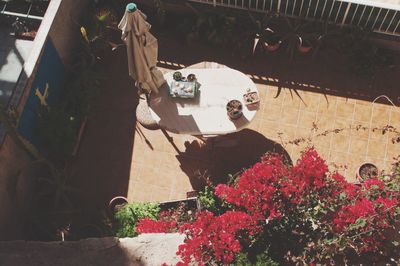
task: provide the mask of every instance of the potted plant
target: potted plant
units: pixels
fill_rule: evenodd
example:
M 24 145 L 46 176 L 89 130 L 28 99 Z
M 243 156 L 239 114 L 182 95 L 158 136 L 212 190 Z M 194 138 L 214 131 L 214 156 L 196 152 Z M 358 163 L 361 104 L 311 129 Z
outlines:
M 156 220 L 160 211 L 159 203 L 137 203 L 133 202 L 135 203 L 126 204 L 115 213 L 114 219 L 115 221 L 113 226 L 115 233 L 116 237 L 134 237 L 138 235 L 136 228 L 138 221 L 146 217 L 151 219 Z
M 266 51 L 271 52 L 278 50 L 282 42 L 280 36 L 271 29 L 270 28 L 266 28 L 264 31 L 264 34 L 263 45 Z
M 226 106 L 227 112 L 228 115 L 230 119 L 237 119 L 241 117 L 243 113 L 242 112 L 243 105 L 242 104 L 239 100 L 232 100 L 228 102 Z
M 379 175 L 379 171 L 377 166 L 372 163 L 368 162 L 367 162 L 365 163 L 364 163 L 358 168 L 357 173 L 357 178 L 362 182 L 368 179 L 376 177 Z
M 260 20 L 255 19 L 249 12 L 249 15 L 255 26 L 255 30 L 253 48 L 253 55 L 260 42 L 263 49 L 269 52 L 273 52 L 279 49 L 282 42 L 280 34 L 279 35 L 278 25 L 276 22 L 278 15 L 274 13 L 268 13 Z
M 298 47 L 298 51 L 303 54 L 309 53 L 313 47 L 311 41 L 308 39 L 303 39 L 303 38 L 299 36 L 299 40 L 300 42 Z
M 318 35 L 315 30 L 314 24 L 308 22 L 304 22 L 298 19 L 296 20 L 291 20 L 288 18 L 284 17 L 284 25 L 283 29 L 285 33 L 282 39 L 286 45 L 288 53 L 291 59 L 292 59 L 296 51 L 302 53 L 309 53 L 312 49 L 316 40 Z
M 115 213 L 125 205 L 129 202 L 128 201 L 126 197 L 121 196 L 117 196 L 113 198 L 112 198 L 109 203 L 108 206 L 110 213 L 114 215 Z

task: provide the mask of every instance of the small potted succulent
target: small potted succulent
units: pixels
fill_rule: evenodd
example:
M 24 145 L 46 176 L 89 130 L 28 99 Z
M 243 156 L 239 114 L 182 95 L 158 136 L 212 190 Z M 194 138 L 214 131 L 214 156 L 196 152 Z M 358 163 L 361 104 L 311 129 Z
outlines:
M 242 112 L 242 107 L 243 109 L 242 103 L 238 100 L 232 100 L 228 102 L 226 107 L 227 111 L 227 113 L 230 119 L 237 119 L 241 117 L 243 113 Z
M 173 73 L 173 79 L 176 81 L 181 81 L 183 78 L 183 76 L 181 72 L 177 71 Z

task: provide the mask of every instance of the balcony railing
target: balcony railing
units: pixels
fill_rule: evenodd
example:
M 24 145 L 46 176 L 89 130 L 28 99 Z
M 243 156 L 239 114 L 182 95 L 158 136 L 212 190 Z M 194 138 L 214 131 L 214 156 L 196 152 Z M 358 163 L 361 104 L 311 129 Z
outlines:
M 231 8 L 255 11 L 256 12 L 263 12 L 274 11 L 292 17 L 298 17 L 310 20 L 315 20 L 326 21 L 340 25 L 352 25 L 364 27 L 378 33 L 391 35 L 400 36 L 400 5 L 397 0 L 382 0 L 378 1 L 364 0 L 188 0 L 192 2 L 209 4 L 215 6 L 221 6 Z

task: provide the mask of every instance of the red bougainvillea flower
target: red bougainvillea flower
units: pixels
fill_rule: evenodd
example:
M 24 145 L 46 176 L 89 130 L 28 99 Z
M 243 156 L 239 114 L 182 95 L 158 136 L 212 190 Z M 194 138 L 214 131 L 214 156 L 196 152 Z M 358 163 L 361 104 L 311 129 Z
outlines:
M 298 189 L 307 189 L 314 188 L 318 189 L 324 186 L 326 179 L 326 175 L 328 171 L 328 167 L 325 162 L 318 154 L 313 148 L 311 148 L 303 153 L 302 157 L 300 159 L 297 163 L 293 168 L 293 177 L 298 183 L 301 187 Z
M 175 221 L 170 221 L 168 222 L 160 220 L 153 220 L 148 218 L 144 218 L 144 219 L 139 220 L 136 226 L 136 232 L 140 234 L 143 233 L 168 233 L 173 232 L 175 228 L 176 230 L 177 224 Z
M 369 190 L 370 189 L 377 189 L 381 190 L 384 189 L 384 182 L 375 178 L 371 178 L 366 180 L 365 180 L 362 185 L 365 189 Z
M 231 263 L 234 259 L 235 255 L 241 251 L 240 239 L 246 236 L 255 234 L 258 229 L 254 220 L 251 216 L 243 212 L 235 211 L 229 211 L 217 217 L 209 211 L 202 211 L 198 216 L 196 221 L 191 224 L 186 224 L 181 227 L 182 232 L 186 234 L 187 238 L 184 244 L 180 245 L 177 254 L 181 256 L 182 260 L 182 265 L 187 265 L 193 260 L 200 263 L 208 263 L 212 258 L 219 262 L 225 264 Z
M 340 239 L 340 243 L 328 245 L 338 245 L 342 248 L 351 250 L 359 254 L 379 251 L 385 241 L 385 235 L 396 217 L 399 205 L 399 192 L 388 189 L 384 182 L 376 178 L 368 179 L 360 186 L 347 182 L 343 176 L 336 172 L 330 173 L 325 162 L 313 148 L 305 151 L 293 167 L 286 164 L 280 155 L 272 154 L 263 157 L 260 162 L 243 172 L 232 185 L 220 184 L 215 189 L 215 195 L 231 205 L 233 209 L 219 216 L 207 211 L 200 212 L 192 223 L 183 223 L 179 231 L 187 235 L 184 244 L 180 245 L 177 253 L 183 260 L 177 265 L 188 265 L 194 262 L 198 265 L 205 265 L 210 263 L 227 264 L 234 262 L 235 255 L 239 253 L 252 237 L 262 232 L 274 233 L 277 223 L 299 225 L 296 231 L 296 238 L 300 235 L 298 230 L 305 230 L 301 232 L 315 247 L 324 242 L 323 236 L 329 230 L 329 239 Z M 140 221 L 137 227 L 137 232 L 172 232 L 182 222 L 176 212 L 165 212 L 159 215 L 159 221 L 144 219 Z M 318 248 L 313 248 L 306 259 L 311 265 L 321 263 L 315 253 Z M 329 252 L 341 249 L 336 247 L 327 249 L 323 247 L 319 251 Z M 286 228 L 289 233 L 293 232 L 292 228 Z M 307 230 L 315 232 L 311 236 Z M 318 230 L 325 233 L 319 235 Z
M 289 175 L 288 167 L 284 164 L 281 156 L 275 155 L 268 155 L 262 159 L 262 162 L 256 164 L 251 168 L 242 173 L 234 187 L 223 184 L 218 185 L 215 190 L 215 194 L 222 199 L 232 204 L 243 207 L 257 220 L 264 220 L 267 218 L 271 218 L 280 217 L 279 212 L 280 206 L 278 202 L 274 200 L 277 190 L 278 179 Z

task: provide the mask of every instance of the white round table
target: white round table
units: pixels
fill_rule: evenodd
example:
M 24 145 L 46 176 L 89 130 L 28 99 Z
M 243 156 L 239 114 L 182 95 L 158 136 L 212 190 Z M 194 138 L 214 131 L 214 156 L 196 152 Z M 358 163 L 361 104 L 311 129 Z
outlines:
M 250 78 L 238 71 L 230 68 L 216 68 L 194 69 L 187 68 L 179 70 L 184 76 L 191 74 L 195 74 L 198 82 L 201 84 L 198 95 L 192 99 L 183 99 L 170 97 L 168 93 L 169 89 L 168 86 L 161 88 L 158 94 L 151 95 L 150 102 L 150 112 L 152 116 L 162 128 L 174 133 L 196 135 L 217 135 L 230 133 L 238 131 L 247 126 L 255 116 L 258 109 L 258 104 L 250 106 L 246 106 L 243 101 L 243 96 L 248 90 L 258 92 L 257 88 Z M 239 118 L 235 120 L 230 120 L 227 114 L 226 106 L 229 101 L 235 99 L 241 101 L 243 105 L 243 115 Z M 173 80 L 172 76 L 175 70 L 164 75 L 168 85 L 170 84 Z

